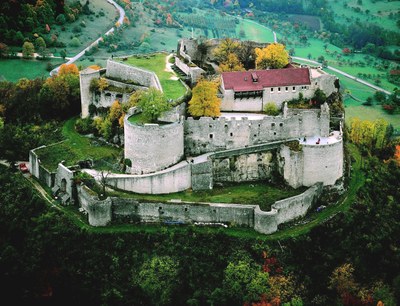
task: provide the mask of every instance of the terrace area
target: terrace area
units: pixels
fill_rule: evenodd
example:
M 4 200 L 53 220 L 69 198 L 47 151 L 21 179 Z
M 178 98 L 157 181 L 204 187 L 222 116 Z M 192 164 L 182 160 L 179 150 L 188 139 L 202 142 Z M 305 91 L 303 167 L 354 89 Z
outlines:
M 174 100 L 184 95 L 186 91 L 186 89 L 174 72 L 170 67 L 169 62 L 169 56 L 163 53 L 156 53 L 158 54 L 144 55 L 137 55 L 126 58 L 116 59 L 119 61 L 132 66 L 145 69 L 151 71 L 155 72 L 160 82 L 164 92 L 165 96 L 169 99 Z

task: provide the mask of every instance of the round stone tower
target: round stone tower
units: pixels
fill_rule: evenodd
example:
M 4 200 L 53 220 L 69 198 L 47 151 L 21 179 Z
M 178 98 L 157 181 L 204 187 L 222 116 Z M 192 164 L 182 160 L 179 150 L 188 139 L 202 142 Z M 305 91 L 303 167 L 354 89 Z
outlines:
M 141 125 L 128 121 L 131 116 L 127 115 L 124 120 L 125 158 L 130 160 L 132 165 L 130 168 L 130 174 L 146 174 L 162 170 L 179 162 L 182 158 L 184 154 L 184 130 L 183 121 L 166 124 L 145 124 Z

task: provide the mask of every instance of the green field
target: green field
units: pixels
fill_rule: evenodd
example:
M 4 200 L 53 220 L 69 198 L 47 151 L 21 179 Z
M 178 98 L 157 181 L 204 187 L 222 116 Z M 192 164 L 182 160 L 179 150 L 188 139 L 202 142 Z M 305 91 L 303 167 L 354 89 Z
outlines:
M 22 78 L 34 79 L 38 77 L 42 77 L 46 78 L 49 77 L 49 71 L 46 71 L 47 63 L 50 63 L 54 67 L 63 63 L 62 59 L 35 60 L 35 59 L 0 59 L 0 79 L 12 82 L 15 82 Z
M 344 102 L 345 106 L 346 118 L 347 123 L 352 118 L 357 117 L 363 120 L 370 120 L 372 121 L 378 118 L 382 118 L 388 121 L 396 129 L 400 129 L 400 114 L 391 115 L 382 109 L 381 105 L 365 106 L 361 104 L 367 99 L 367 98 L 372 96 L 376 91 L 369 87 L 343 76 L 337 75 L 339 77 L 341 86 L 344 90 L 348 90 L 352 96 L 358 99 L 363 101 L 363 102 L 357 101 L 348 96 L 345 96 Z M 329 73 L 336 74 L 328 69 L 327 69 L 323 69 Z
M 175 73 L 166 71 L 166 61 L 167 55 L 162 53 L 158 53 L 147 56 L 139 56 L 130 57 L 125 61 L 119 60 L 122 62 L 136 67 L 143 68 L 147 70 L 155 72 L 159 79 L 164 92 L 167 98 L 172 99 L 176 99 L 184 95 L 186 91 L 186 89 L 179 80 L 170 79 L 172 77 L 176 77 Z
M 56 171 L 58 163 L 64 160 L 64 165 L 69 166 L 76 165 L 77 161 L 90 159 L 95 160 L 117 160 L 120 154 L 120 149 L 106 145 L 102 145 L 92 139 L 82 136 L 75 131 L 75 122 L 77 118 L 71 118 L 64 124 L 62 132 L 65 139 L 64 142 L 37 150 L 36 152 L 43 166 L 50 171 Z
M 50 34 L 54 34 L 58 36 L 58 41 L 62 41 L 66 44 L 66 48 L 53 48 L 49 51 L 55 54 L 53 55 L 59 55 L 59 53 L 62 49 L 66 49 L 68 58 L 75 55 L 81 51 L 91 43 L 100 37 L 113 26 L 118 15 L 114 7 L 106 1 L 102 0 L 90 0 L 89 7 L 95 14 L 87 15 L 81 14 L 75 22 L 63 24 L 63 26 L 59 25 L 54 25 L 51 30 Z M 77 36 L 81 44 L 76 47 L 70 45 L 71 39 Z M 82 30 L 80 32 L 75 31 L 74 28 Z M 83 22 L 86 23 L 84 27 L 80 24 Z M 75 0 L 69 0 L 66 2 L 72 2 Z M 84 0 L 80 2 L 84 5 Z
M 375 24 L 391 31 L 398 29 L 396 25 L 396 18 L 390 19 L 388 14 L 392 13 L 395 14 L 400 11 L 400 7 L 397 1 L 379 1 L 363 0 L 361 5 L 357 4 L 357 0 L 329 0 L 329 3 L 336 15 L 335 21 L 341 23 L 346 24 L 350 21 L 356 21 L 357 19 L 363 22 Z M 344 8 L 344 3 L 347 3 L 348 8 Z
M 237 25 L 236 30 L 238 36 L 236 36 L 240 38 L 239 33 L 242 28 L 245 33 L 245 37 L 240 39 L 257 41 L 258 42 L 273 42 L 274 38 L 272 30 L 267 27 L 253 21 L 245 19 L 241 19 L 239 25 Z
M 337 55 L 342 55 L 342 50 L 334 45 L 313 38 L 309 40 L 310 46 L 299 46 L 295 47 L 295 56 L 306 58 L 311 54 L 311 60 L 317 60 L 319 56 L 323 56 L 330 66 L 337 68 L 366 81 L 374 84 L 375 79 L 380 79 L 381 82 L 379 86 L 391 92 L 396 86 L 386 80 L 386 73 L 391 68 L 385 69 L 380 68 L 382 65 L 382 60 L 362 54 L 353 54 L 349 56 L 342 56 L 338 59 Z M 359 73 L 364 74 L 371 75 L 371 77 L 360 76 Z M 393 68 L 396 64 L 395 62 L 390 62 Z M 327 46 L 326 52 L 324 49 L 325 43 Z M 370 62 L 366 62 L 369 57 Z M 361 61 L 363 64 L 360 65 Z

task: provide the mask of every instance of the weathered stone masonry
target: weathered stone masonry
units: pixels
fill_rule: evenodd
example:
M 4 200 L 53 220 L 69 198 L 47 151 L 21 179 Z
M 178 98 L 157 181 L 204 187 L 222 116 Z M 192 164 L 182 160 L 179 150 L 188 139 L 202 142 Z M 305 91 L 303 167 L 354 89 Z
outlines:
M 178 221 L 190 224 L 196 222 L 211 222 L 224 223 L 235 226 L 244 226 L 253 228 L 260 233 L 269 234 L 277 231 L 279 224 L 284 223 L 305 215 L 308 209 L 314 204 L 316 200 L 322 192 L 322 184 L 316 184 L 301 194 L 297 196 L 279 201 L 272 205 L 271 211 L 267 212 L 261 211 L 258 205 L 223 204 L 219 203 L 188 203 L 184 202 L 176 203 L 171 202 L 165 203 L 161 202 L 157 203 L 141 202 L 134 199 L 118 198 L 113 197 L 102 201 L 96 199 L 85 186 L 78 186 L 78 195 L 80 199 L 82 207 L 87 211 L 90 224 L 94 226 L 104 226 L 113 222 L 151 222 L 162 223 L 168 221 Z

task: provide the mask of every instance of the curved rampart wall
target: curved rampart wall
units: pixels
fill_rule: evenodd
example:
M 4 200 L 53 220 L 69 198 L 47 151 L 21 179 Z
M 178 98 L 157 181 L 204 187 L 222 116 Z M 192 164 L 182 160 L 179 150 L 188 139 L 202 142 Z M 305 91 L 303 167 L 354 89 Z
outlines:
M 185 153 L 189 156 L 195 156 L 210 152 L 238 148 L 274 141 L 307 136 L 328 136 L 329 132 L 329 113 L 319 111 L 312 109 L 300 111 L 299 114 L 290 117 L 278 116 L 267 116 L 259 120 L 250 120 L 243 118 L 238 120 L 221 117 L 216 119 L 208 117 L 203 117 L 198 120 L 189 117 L 185 122 Z
M 272 210 L 269 212 L 260 211 L 259 206 L 253 205 L 211 203 L 195 203 L 181 202 L 177 200 L 166 203 L 142 202 L 134 199 L 120 198 L 109 198 L 109 201 L 99 201 L 84 187 L 78 187 L 78 196 L 82 207 L 88 212 L 89 218 L 89 223 L 94 226 L 102 226 L 107 224 L 112 220 L 119 222 L 159 222 L 161 223 L 171 221 L 188 223 L 201 222 L 211 222 L 226 223 L 232 226 L 244 226 L 253 228 L 257 231 L 265 234 L 269 234 L 277 231 L 279 224 L 290 221 L 304 215 L 322 192 L 322 184 L 317 184 L 298 196 L 278 201 L 272 205 Z
M 144 194 L 162 194 L 179 192 L 191 188 L 191 174 L 190 165 L 185 161 L 184 161 L 166 170 L 152 174 L 142 175 L 114 175 L 107 177 L 107 184 L 119 189 L 132 192 Z
M 323 182 L 324 185 L 334 185 L 336 181 L 342 177 L 343 173 L 343 141 L 339 140 L 338 142 L 332 144 L 310 145 L 303 145 L 304 158 L 303 185 L 306 186 L 310 186 L 318 182 Z
M 259 232 L 266 234 L 270 234 L 276 232 L 278 229 L 278 225 L 295 219 L 303 216 L 307 213 L 308 209 L 312 206 L 322 193 L 322 184 L 316 184 L 301 194 L 296 196 L 275 202 L 271 207 L 271 211 L 267 212 L 261 211 L 258 205 L 254 212 L 254 229 Z
M 279 152 L 280 158 L 278 158 L 280 172 L 287 183 L 294 188 L 301 186 L 311 186 L 319 182 L 322 182 L 324 186 L 330 185 L 334 185 L 336 181 L 343 176 L 343 143 L 342 139 L 338 139 L 336 142 L 328 144 L 302 144 L 302 149 L 298 152 L 292 151 L 289 147 L 282 145 Z
M 115 78 L 125 81 L 132 81 L 143 86 L 148 87 L 154 87 L 163 92 L 161 85 L 157 76 L 154 72 L 149 71 L 111 60 L 107 60 L 107 66 L 106 77 Z
M 125 152 L 125 158 L 130 159 L 132 163 L 131 174 L 144 174 L 159 171 L 177 163 L 183 158 L 184 149 L 183 122 L 177 122 L 165 125 L 153 124 L 136 125 L 128 121 L 129 116 L 125 116 L 124 124 Z

